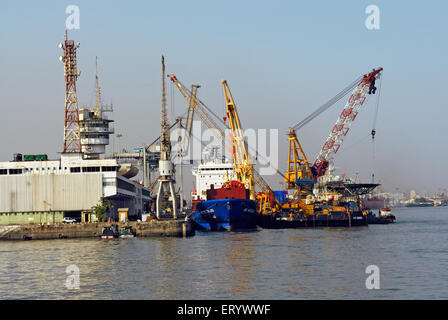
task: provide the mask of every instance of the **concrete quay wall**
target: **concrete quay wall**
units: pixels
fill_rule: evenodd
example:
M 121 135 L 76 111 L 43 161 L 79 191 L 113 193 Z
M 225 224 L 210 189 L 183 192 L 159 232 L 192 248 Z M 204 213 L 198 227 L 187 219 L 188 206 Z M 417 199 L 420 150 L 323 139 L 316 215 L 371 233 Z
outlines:
M 0 240 L 33 240 L 56 239 L 91 238 L 98 237 L 102 234 L 102 228 L 111 225 L 108 223 L 85 223 L 69 224 L 58 223 L 46 225 L 35 224 L 17 225 L 6 225 L 0 226 Z M 191 222 L 182 220 L 153 220 L 149 222 L 130 222 L 129 224 L 136 232 L 136 237 L 182 237 L 194 235 L 194 230 Z M 124 224 L 119 224 L 120 228 Z
M 193 236 L 195 233 L 192 222 L 179 219 L 177 220 L 170 219 L 162 220 L 158 220 L 154 219 L 148 222 L 142 222 L 136 223 L 135 229 L 136 231 L 136 235 L 142 237 L 161 236 L 182 237 Z

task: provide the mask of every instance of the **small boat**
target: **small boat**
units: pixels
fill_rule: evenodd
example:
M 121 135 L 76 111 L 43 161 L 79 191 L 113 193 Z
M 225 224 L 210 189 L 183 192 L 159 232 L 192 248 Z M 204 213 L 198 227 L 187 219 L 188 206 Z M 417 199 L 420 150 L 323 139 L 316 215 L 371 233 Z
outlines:
M 111 227 L 104 227 L 100 236 L 101 239 L 109 239 L 118 238 L 120 234 L 119 234 L 117 225 L 115 228 Z
M 126 227 L 121 228 L 119 237 L 122 238 L 131 238 L 135 237 L 135 233 L 132 228 L 133 227 L 128 226 L 124 226 Z
M 385 224 L 394 223 L 396 219 L 396 218 L 391 212 L 391 208 L 383 208 L 381 209 L 380 209 L 377 216 L 372 212 L 370 211 L 367 215 L 368 224 Z

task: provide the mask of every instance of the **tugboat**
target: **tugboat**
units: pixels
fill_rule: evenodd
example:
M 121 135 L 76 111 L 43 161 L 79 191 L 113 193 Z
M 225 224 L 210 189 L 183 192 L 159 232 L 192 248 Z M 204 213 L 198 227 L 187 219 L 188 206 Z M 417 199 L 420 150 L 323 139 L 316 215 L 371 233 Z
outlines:
M 385 224 L 394 223 L 396 219 L 396 218 L 391 212 L 391 208 L 380 208 L 378 216 L 376 215 L 372 212 L 371 211 L 366 215 L 367 217 L 368 224 Z
M 196 189 L 192 194 L 192 219 L 197 229 L 211 231 L 246 229 L 252 229 L 256 228 L 257 216 L 257 201 L 249 199 L 249 190 L 241 183 L 237 182 L 232 163 L 224 162 L 219 162 L 213 160 L 201 164 L 197 167 L 193 169 L 193 173 L 196 177 Z

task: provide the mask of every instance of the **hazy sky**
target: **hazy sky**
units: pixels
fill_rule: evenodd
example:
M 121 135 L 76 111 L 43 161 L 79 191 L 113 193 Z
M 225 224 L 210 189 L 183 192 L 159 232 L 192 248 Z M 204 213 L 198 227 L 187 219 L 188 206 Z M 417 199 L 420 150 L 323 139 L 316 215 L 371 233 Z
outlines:
M 370 139 L 366 138 L 372 129 L 375 106 L 374 97 L 360 114 L 334 160 L 338 171 L 354 177 L 357 172 L 362 181 L 370 181 L 373 172 L 388 191 L 404 190 L 434 191 L 448 187 L 446 132 L 448 125 L 446 78 L 448 68 L 448 1 L 421 1 L 251 1 L 247 0 L 229 1 L 194 0 L 174 1 L 2 1 L 0 6 L 0 161 L 11 161 L 13 153 L 46 153 L 52 158 L 57 158 L 63 143 L 64 97 L 63 65 L 58 59 L 61 52 L 57 45 L 64 37 L 67 6 L 73 4 L 80 7 L 80 29 L 69 31 L 70 38 L 81 44 L 78 54 L 78 64 L 81 74 L 78 83 L 79 106 L 94 103 L 94 58 L 99 55 L 102 92 L 105 102 L 113 102 L 116 133 L 123 133 L 121 145 L 129 149 L 152 141 L 159 134 L 160 104 L 160 55 L 165 54 L 168 73 L 175 73 L 184 84 L 200 83 L 199 97 L 219 115 L 224 115 L 224 102 L 221 84 L 222 77 L 228 80 L 245 128 L 278 128 L 280 136 L 280 168 L 286 169 L 287 129 L 301 120 L 361 75 L 381 65 L 384 69 L 381 98 L 376 129 L 375 153 Z M 343 107 L 341 102 L 299 131 L 299 138 L 310 160 L 314 159 Z M 367 30 L 365 8 L 372 3 L 380 8 L 380 30 Z M 186 103 L 176 90 L 174 102 L 169 98 L 170 111 L 177 115 L 186 112 Z M 278 179 L 269 176 L 268 180 L 278 189 Z

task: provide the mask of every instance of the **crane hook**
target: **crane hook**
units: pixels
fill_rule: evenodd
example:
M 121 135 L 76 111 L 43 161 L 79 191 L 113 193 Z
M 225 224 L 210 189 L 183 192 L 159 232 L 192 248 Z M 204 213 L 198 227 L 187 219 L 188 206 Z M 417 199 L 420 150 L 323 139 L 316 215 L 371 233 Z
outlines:
M 376 80 L 374 76 L 370 81 L 368 94 L 370 95 L 371 94 L 375 94 L 377 88 L 375 86 L 375 80 Z
M 373 141 L 376 133 L 375 129 L 372 129 L 371 133 L 372 137 L 372 139 Z

